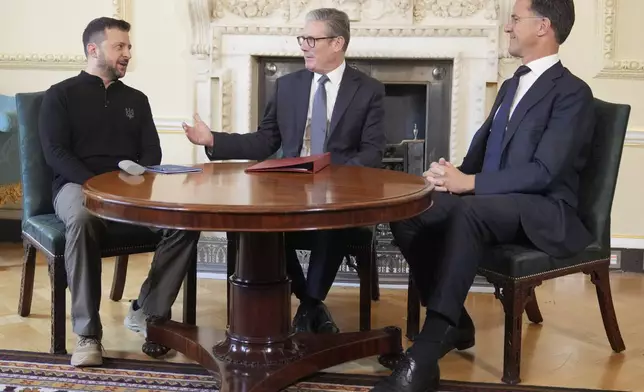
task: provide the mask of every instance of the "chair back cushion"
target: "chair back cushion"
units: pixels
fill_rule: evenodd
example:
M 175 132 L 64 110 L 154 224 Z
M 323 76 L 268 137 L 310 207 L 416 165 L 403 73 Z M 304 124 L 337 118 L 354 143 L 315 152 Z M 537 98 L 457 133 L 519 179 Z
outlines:
M 610 103 L 595 98 L 595 113 L 596 119 L 594 134 L 590 149 L 588 161 L 580 176 L 579 201 L 579 211 L 582 221 L 597 241 L 602 250 L 610 251 L 610 219 L 612 206 L 618 175 L 627 126 L 631 109 L 630 105 Z
M 51 168 L 46 164 L 39 136 L 39 112 L 45 92 L 34 92 L 32 93 L 16 93 L 16 104 L 18 119 L 19 145 L 20 152 L 21 178 L 23 190 L 23 226 L 30 217 L 38 215 L 54 213 L 52 197 L 52 188 L 53 174 Z

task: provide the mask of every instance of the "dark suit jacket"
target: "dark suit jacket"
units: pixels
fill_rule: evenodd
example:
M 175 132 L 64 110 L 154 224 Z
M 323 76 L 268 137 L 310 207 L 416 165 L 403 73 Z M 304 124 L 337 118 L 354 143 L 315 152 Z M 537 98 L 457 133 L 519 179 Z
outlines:
M 482 167 L 487 140 L 493 119 L 507 89 L 507 82 L 502 85 L 490 115 L 475 135 L 469 150 L 460 168 L 465 174 L 476 174 L 475 195 L 513 194 L 520 211 L 522 225 L 528 237 L 538 248 L 556 257 L 564 257 L 581 251 L 592 241 L 592 237 L 579 218 L 576 210 L 578 202 L 579 176 L 587 158 L 594 128 L 593 94 L 588 85 L 570 72 L 559 62 L 542 74 L 517 105 L 510 120 L 503 143 L 501 167 L 498 172 L 479 173 Z
M 347 65 L 344 72 L 334 108 L 325 146 L 325 151 L 330 152 L 332 163 L 373 167 L 380 167 L 386 142 L 383 124 L 384 111 L 383 102 L 385 91 L 382 83 Z M 313 73 L 305 69 L 277 78 L 274 95 L 265 108 L 264 116 L 256 132 L 245 134 L 234 134 L 214 132 L 214 149 L 207 155 L 212 160 L 240 159 L 259 160 L 267 159 L 281 147 L 283 157 L 287 158 L 299 156 L 303 142 Z

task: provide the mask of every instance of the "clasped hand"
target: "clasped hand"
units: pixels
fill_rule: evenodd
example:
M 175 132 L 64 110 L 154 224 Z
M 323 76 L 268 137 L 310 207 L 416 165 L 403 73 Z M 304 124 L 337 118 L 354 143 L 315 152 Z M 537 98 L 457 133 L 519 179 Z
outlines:
M 449 192 L 457 194 L 466 193 L 473 191 L 475 182 L 475 176 L 462 173 L 461 171 L 443 158 L 440 158 L 438 162 L 432 162 L 429 169 L 423 175 L 430 183 L 434 185 L 436 191 L 445 192 Z

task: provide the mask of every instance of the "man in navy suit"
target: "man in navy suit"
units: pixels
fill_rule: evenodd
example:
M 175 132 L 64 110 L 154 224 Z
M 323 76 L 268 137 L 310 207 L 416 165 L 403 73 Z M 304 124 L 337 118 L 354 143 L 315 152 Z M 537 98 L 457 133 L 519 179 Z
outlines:
M 350 23 L 347 14 L 335 9 L 323 8 L 308 12 L 303 34 L 297 38 L 305 60 L 305 69 L 278 78 L 273 96 L 266 106 L 264 116 L 256 132 L 244 134 L 212 132 L 196 114 L 194 126 L 183 125 L 188 139 L 195 144 L 206 146 L 206 153 L 211 160 L 239 159 L 265 160 L 281 148 L 283 158 L 306 156 L 330 151 L 332 163 L 373 167 L 380 167 L 386 142 L 383 125 L 383 102 L 385 91 L 382 83 L 346 65 L 345 54 L 350 38 Z M 293 322 L 295 332 L 337 333 L 338 329 L 323 302 L 331 287 L 343 259 L 343 248 L 348 234 L 346 230 L 321 230 L 287 234 L 287 269 L 293 284 L 293 291 L 301 302 Z M 306 279 L 294 249 L 304 242 L 310 244 L 311 255 Z
M 411 219 L 391 223 L 392 233 L 409 265 L 427 311 L 426 319 L 421 332 L 392 374 L 377 385 L 373 391 L 418 392 L 434 391 L 439 379 L 438 360 L 453 348 L 464 349 L 474 345 L 474 325 L 464 307 L 464 302 L 486 248 L 495 244 L 520 243 L 535 247 L 555 257 L 566 257 L 581 251 L 593 240 L 577 214 L 579 174 L 586 161 L 593 130 L 593 95 L 588 85 L 565 69 L 558 58 L 558 47 L 566 40 L 574 23 L 574 0 L 516 0 L 506 31 L 510 37 L 509 54 L 521 58 L 523 63 L 512 78 L 503 83 L 490 115 L 476 134 L 461 166 L 456 167 L 443 159 L 430 165 L 426 177 L 435 187 L 434 204 L 428 211 Z

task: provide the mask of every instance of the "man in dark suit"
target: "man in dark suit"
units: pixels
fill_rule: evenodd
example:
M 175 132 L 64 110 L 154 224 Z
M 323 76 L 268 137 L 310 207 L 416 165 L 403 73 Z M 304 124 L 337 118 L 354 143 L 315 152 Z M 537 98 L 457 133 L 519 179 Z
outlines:
M 238 159 L 265 160 L 281 148 L 283 158 L 305 156 L 330 152 L 332 163 L 373 167 L 380 167 L 386 141 L 383 126 L 383 112 L 384 84 L 346 65 L 345 54 L 350 38 L 350 24 L 347 14 L 336 9 L 324 8 L 311 11 L 307 16 L 303 34 L 297 38 L 303 54 L 306 68 L 279 78 L 272 98 L 266 106 L 264 116 L 256 132 L 244 134 L 212 132 L 196 114 L 194 126 L 183 125 L 188 139 L 195 144 L 206 146 L 207 156 L 212 160 Z M 346 230 L 323 230 L 312 232 L 287 233 L 287 272 L 292 280 L 293 291 L 301 302 L 293 322 L 294 330 L 300 332 L 336 333 L 338 329 L 323 302 L 342 262 L 344 245 L 348 234 Z M 305 241 L 312 250 L 306 279 L 296 254 L 296 247 Z
M 421 332 L 392 374 L 381 382 L 373 391 L 419 392 L 434 391 L 439 379 L 438 360 L 453 348 L 464 349 L 474 345 L 474 326 L 464 307 L 464 302 L 486 249 L 496 244 L 519 243 L 535 247 L 555 257 L 570 256 L 584 249 L 592 240 L 577 214 L 579 172 L 585 164 L 593 127 L 593 95 L 588 85 L 564 68 L 558 58 L 558 48 L 567 38 L 574 23 L 574 0 L 516 0 L 506 31 L 510 36 L 509 53 L 522 59 L 522 64 L 512 78 L 503 83 L 490 115 L 476 134 L 461 166 L 457 168 L 443 159 L 430 165 L 426 177 L 435 187 L 433 207 L 421 215 L 391 224 L 392 233 L 409 265 L 427 311 L 426 319 Z

